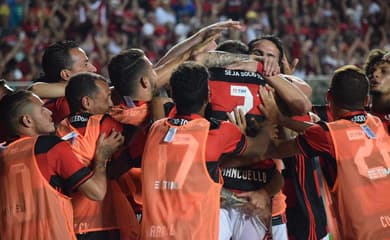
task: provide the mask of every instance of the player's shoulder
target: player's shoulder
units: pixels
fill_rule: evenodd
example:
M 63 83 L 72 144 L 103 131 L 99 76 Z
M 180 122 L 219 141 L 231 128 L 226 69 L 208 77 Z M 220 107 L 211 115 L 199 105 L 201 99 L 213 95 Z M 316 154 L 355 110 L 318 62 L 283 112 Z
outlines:
M 209 119 L 210 123 L 210 130 L 217 131 L 225 133 L 229 135 L 234 133 L 235 132 L 239 132 L 241 133 L 240 129 L 234 124 L 228 121 L 224 120 L 220 120 L 213 118 L 211 118 Z
M 42 135 L 38 137 L 35 146 L 35 153 L 38 154 L 42 153 L 46 153 L 51 149 L 57 145 L 65 141 L 61 139 L 61 138 L 55 135 Z
M 210 130 L 216 130 L 220 129 L 222 124 L 223 124 L 224 121 L 222 121 L 212 117 L 211 117 L 209 118 L 208 119 L 209 123 L 210 121 Z
M 100 122 L 101 124 L 105 122 L 117 122 L 112 116 L 106 113 L 107 114 L 102 114 L 98 117 L 100 117 Z

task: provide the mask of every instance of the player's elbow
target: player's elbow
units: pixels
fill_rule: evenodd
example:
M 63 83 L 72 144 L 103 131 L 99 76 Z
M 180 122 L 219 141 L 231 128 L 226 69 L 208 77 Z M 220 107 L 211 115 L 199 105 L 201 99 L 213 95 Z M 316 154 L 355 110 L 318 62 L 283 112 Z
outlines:
M 41 83 L 35 83 L 31 85 L 26 89 L 28 90 L 39 96 L 39 86 L 37 86 Z
M 310 99 L 312 95 L 312 88 L 308 85 L 304 85 L 300 87 L 300 89 L 307 98 Z
M 85 196 L 92 200 L 97 201 L 102 201 L 104 198 L 106 194 L 107 188 L 105 180 L 105 178 L 103 182 L 96 181 L 93 176 L 92 178 L 88 180 L 80 186 L 78 190 L 82 192 Z
M 91 193 L 87 194 L 87 197 L 92 200 L 97 201 L 102 201 L 104 198 L 106 194 L 106 191 L 98 191 Z
M 247 145 L 243 155 L 250 158 L 250 159 L 254 159 L 252 163 L 256 163 L 259 159 L 263 159 L 262 157 L 266 152 L 268 148 L 269 144 L 270 141 L 269 136 L 265 136 L 265 134 L 261 134 L 264 136 L 258 136 L 254 138 L 247 137 Z
M 296 115 L 300 116 L 304 115 L 311 111 L 312 107 L 312 104 L 310 100 L 306 97 L 305 97 L 301 99 L 297 99 L 297 100 L 293 102 L 295 103 L 290 105 L 290 111 L 291 111 L 293 115 L 298 116 Z

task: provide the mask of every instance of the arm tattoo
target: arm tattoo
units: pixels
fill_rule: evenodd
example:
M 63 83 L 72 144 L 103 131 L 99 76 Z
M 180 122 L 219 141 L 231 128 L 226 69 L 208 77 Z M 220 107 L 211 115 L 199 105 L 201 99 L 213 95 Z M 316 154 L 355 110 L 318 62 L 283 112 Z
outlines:
M 209 68 L 214 67 L 223 67 L 233 63 L 248 60 L 250 59 L 250 56 L 245 54 L 236 54 L 220 51 L 210 51 L 212 52 L 208 52 L 207 56 L 203 64 L 207 67 Z

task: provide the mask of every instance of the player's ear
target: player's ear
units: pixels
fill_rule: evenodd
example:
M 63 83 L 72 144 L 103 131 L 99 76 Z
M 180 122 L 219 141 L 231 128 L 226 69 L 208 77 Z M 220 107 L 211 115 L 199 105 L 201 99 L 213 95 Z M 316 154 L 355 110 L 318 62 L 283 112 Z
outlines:
M 330 103 L 330 102 L 332 99 L 332 94 L 330 89 L 329 88 L 326 94 L 326 103 Z
M 20 121 L 21 125 L 22 125 L 27 128 L 30 128 L 33 124 L 33 120 L 30 115 L 26 114 L 26 115 L 21 116 Z
M 141 77 L 140 79 L 140 83 L 142 87 L 143 88 L 147 88 L 149 84 L 148 80 L 144 77 Z
M 61 78 L 64 80 L 68 81 L 70 79 L 71 75 L 71 74 L 70 70 L 66 69 L 62 69 L 60 73 Z
M 89 110 L 91 106 L 92 102 L 92 100 L 89 96 L 85 96 L 81 98 L 81 105 L 82 109 Z

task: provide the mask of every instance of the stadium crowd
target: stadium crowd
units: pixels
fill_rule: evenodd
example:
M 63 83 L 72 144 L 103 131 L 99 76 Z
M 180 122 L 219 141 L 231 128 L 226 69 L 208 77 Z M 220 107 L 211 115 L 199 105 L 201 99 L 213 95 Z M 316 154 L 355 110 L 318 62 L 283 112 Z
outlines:
M 125 48 L 133 47 L 142 48 L 153 63 L 175 43 L 203 26 L 221 20 L 228 19 L 239 20 L 245 24 L 245 32 L 225 34 L 225 38 L 242 40 L 245 44 L 260 34 L 274 34 L 280 37 L 287 49 L 286 53 L 289 59 L 297 58 L 301 60 L 295 74 L 303 78 L 309 75 L 329 75 L 336 68 L 346 63 L 356 64 L 362 66 L 364 62 L 364 57 L 372 48 L 390 49 L 389 43 L 390 13 L 390 3 L 385 0 L 349 0 L 345 1 L 323 0 L 307 0 L 303 1 L 271 0 L 258 1 L 250 0 L 141 0 L 135 1 L 120 0 L 1 0 L 0 5 L 0 55 L 2 59 L 0 67 L 1 76 L 9 81 L 31 81 L 41 75 L 40 61 L 43 49 L 53 42 L 63 39 L 73 39 L 79 42 L 101 74 L 107 76 L 106 68 L 109 58 Z
M 390 55 L 388 38 L 389 4 L 385 1 L 327 1 L 323 0 L 291 1 L 198 0 L 98 1 L 34 1 L 10 0 L 0 4 L 2 47 L 0 95 L 0 238 L 30 240 L 54 239 L 75 240 L 132 240 L 145 239 L 269 240 L 390 239 L 390 173 Z M 324 105 L 316 105 L 310 100 L 314 90 L 304 79 L 313 74 L 327 74 L 329 82 Z M 25 81 L 29 87 L 14 90 L 7 81 Z

